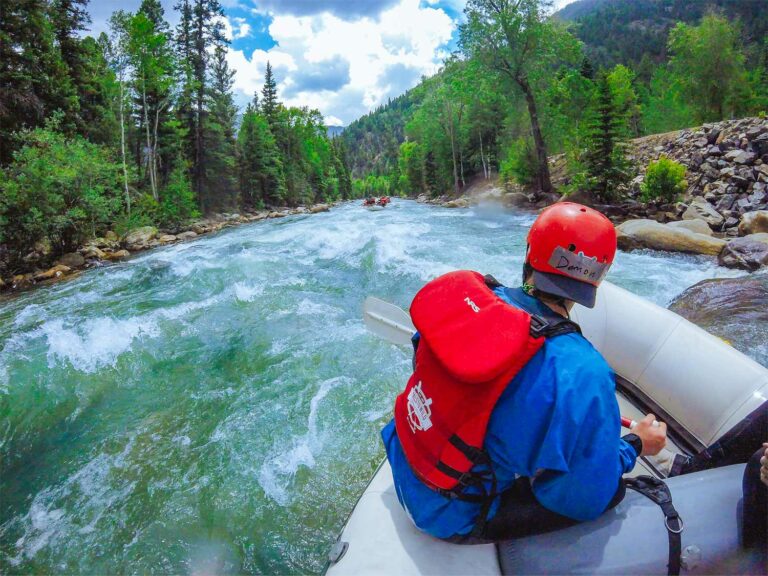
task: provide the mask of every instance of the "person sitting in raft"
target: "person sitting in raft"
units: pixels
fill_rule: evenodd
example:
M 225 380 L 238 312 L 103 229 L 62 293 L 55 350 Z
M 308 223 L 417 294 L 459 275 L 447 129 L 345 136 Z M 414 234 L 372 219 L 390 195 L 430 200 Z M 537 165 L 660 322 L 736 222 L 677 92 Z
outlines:
M 549 531 L 596 518 L 623 499 L 625 491 L 622 475 L 632 470 L 639 455 L 657 455 L 666 443 L 666 424 L 653 425 L 655 416 L 649 413 L 631 432 L 620 439 L 620 415 L 615 393 L 615 375 L 604 359 L 581 334 L 577 325 L 568 319 L 574 302 L 593 308 L 597 289 L 613 261 L 616 250 L 616 233 L 610 221 L 596 210 L 573 203 L 558 203 L 544 210 L 530 228 L 521 288 L 510 288 L 475 272 L 461 271 L 444 275 L 423 287 L 413 301 L 410 312 L 418 331 L 414 336 L 414 371 L 404 391 L 395 402 L 395 417 L 381 432 L 400 503 L 419 530 L 454 543 L 483 543 Z

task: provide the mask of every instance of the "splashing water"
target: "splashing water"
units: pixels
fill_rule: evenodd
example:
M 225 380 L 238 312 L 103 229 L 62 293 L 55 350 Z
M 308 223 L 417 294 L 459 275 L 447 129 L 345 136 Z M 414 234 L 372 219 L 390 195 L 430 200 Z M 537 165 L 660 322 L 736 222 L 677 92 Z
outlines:
M 321 570 L 327 550 L 383 454 L 378 435 L 409 372 L 410 354 L 368 335 L 359 314 L 365 296 L 377 295 L 405 307 L 424 281 L 455 268 L 473 268 L 513 285 L 518 283 L 531 215 L 492 209 L 446 210 L 398 200 L 384 211 L 370 212 L 350 203 L 313 217 L 299 216 L 247 225 L 187 243 L 156 250 L 109 268 L 92 270 L 76 280 L 0 302 L 0 547 L 0 573 L 312 573 Z M 687 287 L 704 278 L 738 275 L 706 258 L 639 252 L 619 255 L 609 279 L 664 306 Z

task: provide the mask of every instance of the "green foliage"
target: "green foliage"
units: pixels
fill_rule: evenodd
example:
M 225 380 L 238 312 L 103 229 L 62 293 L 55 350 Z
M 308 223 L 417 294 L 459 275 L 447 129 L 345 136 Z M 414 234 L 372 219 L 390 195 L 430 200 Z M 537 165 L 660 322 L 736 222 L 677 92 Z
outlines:
M 422 146 L 416 142 L 405 141 L 400 146 L 399 153 L 400 179 L 399 188 L 404 191 L 407 195 L 417 196 L 423 192 L 425 188 L 424 165 L 424 157 Z
M 377 197 L 385 195 L 390 195 L 392 185 L 390 179 L 385 176 L 376 176 L 370 175 L 363 179 L 354 179 L 352 183 L 353 192 L 355 198 Z
M 685 99 L 693 104 L 697 120 L 704 122 L 722 119 L 726 115 L 742 113 L 747 102 L 739 89 L 747 85 L 746 79 L 745 58 L 740 45 L 740 27 L 731 23 L 724 17 L 711 13 L 704 17 L 698 26 L 690 26 L 680 22 L 670 31 L 668 45 L 671 54 L 670 68 L 679 82 Z
M 501 164 L 500 171 L 501 178 L 505 182 L 514 182 L 526 188 L 533 186 L 535 182 L 538 171 L 537 157 L 530 141 L 524 138 L 520 138 L 512 142 L 507 151 L 506 156 Z
M 641 125 L 644 133 L 649 134 L 662 133 L 689 127 L 695 125 L 695 117 L 693 109 L 684 97 L 680 83 L 664 66 L 655 70 L 651 79 L 650 86 L 646 91 L 644 101 L 641 107 L 642 111 Z
M 649 163 L 641 190 L 641 199 L 646 202 L 659 199 L 666 203 L 676 202 L 685 191 L 687 187 L 687 183 L 685 179 L 686 171 L 685 167 L 679 163 L 662 155 L 658 161 Z
M 106 230 L 122 207 L 120 192 L 122 175 L 120 166 L 114 162 L 107 149 L 90 143 L 78 136 L 68 138 L 50 127 L 25 132 L 20 135 L 25 144 L 14 156 L 12 163 L 0 174 L 0 243 L 7 244 L 11 257 L 11 266 L 19 265 L 25 253 L 37 242 L 45 238 L 50 240 L 56 254 L 71 251 L 86 239 Z
M 629 165 L 626 157 L 623 139 L 625 133 L 625 119 L 616 105 L 616 95 L 612 90 L 608 75 L 604 73 L 597 78 L 597 95 L 591 111 L 591 117 L 587 130 L 587 148 L 583 158 L 589 188 L 604 202 L 619 200 L 621 187 L 629 178 Z

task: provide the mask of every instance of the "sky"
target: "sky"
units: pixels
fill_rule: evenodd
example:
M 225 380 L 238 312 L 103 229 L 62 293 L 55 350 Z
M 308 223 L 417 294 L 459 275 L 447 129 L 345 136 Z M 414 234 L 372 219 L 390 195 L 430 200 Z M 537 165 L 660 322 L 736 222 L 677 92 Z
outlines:
M 235 100 L 242 108 L 263 85 L 266 62 L 270 62 L 277 80 L 279 99 L 287 105 L 316 107 L 323 114 L 328 125 L 346 125 L 417 84 L 422 77 L 434 74 L 456 45 L 459 25 L 466 0 L 220 0 L 225 12 L 225 29 L 231 44 L 228 57 L 229 66 L 236 72 L 234 79 Z M 92 20 L 90 33 L 96 35 L 107 30 L 109 17 L 114 10 L 135 11 L 141 0 L 91 0 L 89 10 Z M 179 18 L 173 9 L 174 0 L 162 0 L 167 19 L 174 26 Z M 555 7 L 560 8 L 573 0 L 555 0 Z

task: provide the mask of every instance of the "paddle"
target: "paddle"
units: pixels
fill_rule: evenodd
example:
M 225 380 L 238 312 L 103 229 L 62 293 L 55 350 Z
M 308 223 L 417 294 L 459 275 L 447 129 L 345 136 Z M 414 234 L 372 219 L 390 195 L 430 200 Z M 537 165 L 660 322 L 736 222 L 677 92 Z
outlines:
M 363 310 L 363 318 L 367 328 L 374 334 L 394 344 L 404 346 L 411 346 L 411 337 L 416 331 L 408 313 L 394 305 L 374 297 L 367 297 L 364 303 Z
M 408 313 L 395 305 L 374 297 L 367 297 L 364 303 L 363 310 L 363 317 L 367 328 L 374 334 L 392 343 L 403 346 L 411 346 L 411 337 L 416 331 Z M 621 426 L 632 430 L 637 425 L 637 421 L 621 416 Z M 658 422 L 654 421 L 652 426 L 659 426 Z

